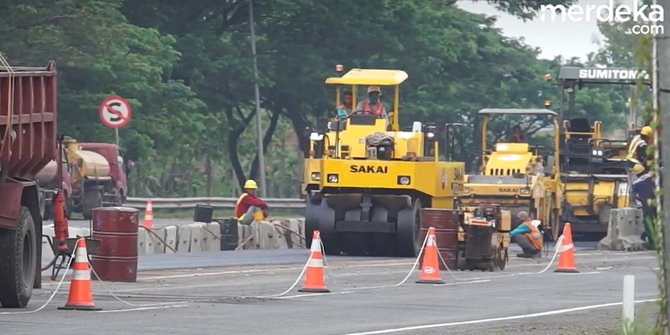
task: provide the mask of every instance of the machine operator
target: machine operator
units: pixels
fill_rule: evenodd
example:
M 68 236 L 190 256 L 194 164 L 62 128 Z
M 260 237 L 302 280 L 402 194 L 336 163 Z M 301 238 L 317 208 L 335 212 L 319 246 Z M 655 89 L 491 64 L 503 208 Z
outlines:
M 245 225 L 249 225 L 254 221 L 259 221 L 267 217 L 268 206 L 264 201 L 256 196 L 257 185 L 254 180 L 246 180 L 244 187 L 243 192 L 237 201 L 235 209 L 235 216 L 238 220 L 238 222 Z
M 527 212 L 522 211 L 517 214 L 517 218 L 521 223 L 515 229 L 510 232 L 510 236 L 511 240 L 522 248 L 523 253 L 517 254 L 517 257 L 524 258 L 537 258 L 541 256 L 541 251 L 543 247 L 543 238 L 541 233 L 537 227 L 532 222 Z
M 380 118 L 387 118 L 388 115 L 384 105 L 380 100 L 381 95 L 381 91 L 379 86 L 369 86 L 367 91 L 368 93 L 368 98 L 358 103 L 356 109 L 356 114 L 363 115 L 374 115 Z
M 352 113 L 352 111 L 353 95 L 351 91 L 345 91 L 343 94 L 343 100 L 341 104 L 337 107 L 337 118 L 340 119 L 344 119 Z

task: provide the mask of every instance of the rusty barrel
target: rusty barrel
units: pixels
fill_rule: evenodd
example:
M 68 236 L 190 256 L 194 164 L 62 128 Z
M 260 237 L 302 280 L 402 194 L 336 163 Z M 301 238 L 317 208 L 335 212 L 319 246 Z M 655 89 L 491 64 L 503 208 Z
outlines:
M 97 251 L 91 258 L 92 266 L 102 281 L 136 282 L 137 277 L 138 255 L 138 233 L 139 213 L 137 209 L 125 207 L 101 207 L 92 209 L 92 237 L 100 241 Z
M 459 218 L 459 212 L 454 210 L 427 208 L 421 210 L 420 215 L 421 241 L 423 242 L 429 228 L 431 227 L 435 228 L 436 240 L 438 251 L 446 263 L 450 270 L 457 270 L 458 240 Z M 438 259 L 441 270 L 446 270 L 442 261 Z M 420 262 L 423 264 L 423 257 Z

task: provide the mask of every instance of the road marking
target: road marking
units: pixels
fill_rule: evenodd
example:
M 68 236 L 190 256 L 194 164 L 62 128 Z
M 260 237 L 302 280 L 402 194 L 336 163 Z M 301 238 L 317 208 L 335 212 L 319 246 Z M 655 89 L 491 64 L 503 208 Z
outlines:
M 487 282 L 489 282 L 492 280 L 488 280 L 488 279 L 486 280 L 478 280 L 468 281 L 453 283 L 436 284 L 433 286 L 453 286 L 471 284 Z
M 159 309 L 178 308 L 185 307 L 189 306 L 185 304 L 183 305 L 174 305 L 162 306 L 144 307 L 132 308 L 128 309 L 108 310 L 97 311 L 97 313 L 112 313 L 129 312 L 133 311 L 152 310 Z
M 223 275 L 234 274 L 261 273 L 271 273 L 291 271 L 298 270 L 302 270 L 303 267 L 290 267 L 292 268 L 272 269 L 260 269 L 238 270 L 233 270 L 205 273 L 196 273 L 186 274 L 170 275 L 138 278 L 138 281 L 147 281 L 161 279 L 188 278 L 194 277 Z M 414 263 L 403 262 L 401 263 L 395 262 L 397 263 L 383 263 L 361 264 L 354 264 L 350 265 L 346 264 L 331 264 L 326 266 L 330 268 L 341 267 L 353 268 L 370 267 L 399 266 L 408 266 Z
M 383 330 L 345 334 L 348 335 L 362 335 L 383 334 L 400 332 L 405 331 L 412 331 L 425 329 L 447 327 L 486 323 L 502 321 L 506 321 L 538 317 L 569 313 L 602 308 L 611 307 L 622 305 L 622 301 L 615 303 L 610 303 L 563 309 L 537 313 L 485 319 L 435 324 L 431 324 L 398 328 L 391 328 Z M 645 300 L 638 300 L 634 303 L 654 302 L 660 299 L 647 299 Z
M 290 296 L 286 296 L 274 298 L 275 299 L 291 299 L 303 297 L 309 297 L 327 295 L 328 295 L 349 294 L 354 292 L 345 291 L 341 292 L 337 292 L 319 293 L 311 293 L 295 295 Z

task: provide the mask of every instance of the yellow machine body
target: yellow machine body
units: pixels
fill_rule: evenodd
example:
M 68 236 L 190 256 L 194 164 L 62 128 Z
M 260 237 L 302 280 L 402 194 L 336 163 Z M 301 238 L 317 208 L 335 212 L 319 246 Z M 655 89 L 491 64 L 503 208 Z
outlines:
M 611 209 L 627 207 L 630 191 L 625 163 L 628 147 L 627 141 L 619 139 L 615 140 L 603 139 L 602 123 L 598 121 L 590 122 L 583 118 L 574 118 L 563 122 L 563 132 L 565 141 L 562 160 L 563 166 L 562 180 L 564 184 L 562 221 L 571 222 L 573 233 L 578 235 L 589 234 L 597 234 L 599 238 L 606 235 Z
M 555 240 L 558 236 L 559 230 L 559 218 L 561 210 L 562 186 L 560 179 L 559 152 L 559 127 L 556 113 L 546 109 L 482 109 L 479 114 L 483 116 L 482 131 L 482 147 L 481 158 L 482 164 L 479 174 L 466 176 L 461 203 L 467 210 L 486 203 L 499 204 L 503 210 L 510 211 L 513 218 L 519 211 L 526 211 L 534 219 L 540 220 L 543 224 L 544 229 L 548 229 Z M 491 116 L 500 114 L 549 116 L 554 127 L 553 147 L 550 153 L 543 155 L 533 150 L 528 143 L 510 143 L 504 142 L 495 144 L 492 151 L 487 150 L 487 126 Z M 513 229 L 519 222 L 512 222 Z
M 404 71 L 375 69 L 353 69 L 340 77 L 327 78 L 326 83 L 336 85 L 335 106 L 339 105 L 342 86 L 350 86 L 355 93 L 357 85 L 393 87 L 393 101 L 387 117 L 379 117 L 372 115 L 349 115 L 331 120 L 325 130 L 312 132 L 308 157 L 304 161 L 304 194 L 306 201 L 306 218 L 305 237 L 309 240 L 313 231 L 319 229 L 327 254 L 338 254 L 342 252 L 352 255 L 374 254 L 378 255 L 417 256 L 421 246 L 419 212 L 421 208 L 433 208 L 454 209 L 457 203 L 457 194 L 462 190 L 465 164 L 461 162 L 447 162 L 439 159 L 439 148 L 434 128 L 415 121 L 411 131 L 400 131 L 398 119 L 399 85 L 408 77 Z M 354 92 L 352 106 L 357 106 Z

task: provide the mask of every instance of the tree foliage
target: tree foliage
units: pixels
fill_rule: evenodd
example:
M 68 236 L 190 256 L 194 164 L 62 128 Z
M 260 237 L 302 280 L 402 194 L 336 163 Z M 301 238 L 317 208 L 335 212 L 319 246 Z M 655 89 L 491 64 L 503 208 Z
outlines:
M 173 0 L 124 1 L 120 0 L 40 0 L 24 1 L 14 0 L 1 3 L 0 37 L 3 41 L 2 51 L 14 65 L 36 65 L 55 58 L 59 67 L 59 130 L 84 140 L 113 141 L 113 132 L 99 124 L 96 107 L 106 95 L 119 94 L 129 99 L 133 107 L 133 120 L 119 132 L 126 157 L 139 162 L 131 178 L 136 195 L 182 196 L 205 192 L 231 195 L 248 178 L 258 178 L 254 92 L 248 1 L 235 0 L 186 2 Z M 334 75 L 334 64 L 343 64 L 346 68 L 363 67 L 404 69 L 410 76 L 401 89 L 401 123 L 409 126 L 414 119 L 438 123 L 457 122 L 468 124 L 459 138 L 466 154 L 462 159 L 473 163 L 478 149 L 477 110 L 487 107 L 540 108 L 544 99 L 558 100 L 558 88 L 542 80 L 543 73 L 557 73 L 562 60 L 538 60 L 539 50 L 502 34 L 495 26 L 495 18 L 470 13 L 453 6 L 454 1 L 371 0 L 367 1 L 257 0 L 253 2 L 256 35 L 263 141 L 272 194 L 296 196 L 301 180 L 301 150 L 305 150 L 302 131 L 318 118 L 332 113 L 335 105 L 333 89 L 323 84 L 326 77 Z M 597 92 L 580 98 L 578 114 L 610 118 L 620 106 L 610 91 Z M 493 5 L 523 19 L 531 19 L 543 4 L 559 2 L 546 0 L 488 0 Z M 538 128 L 534 122 L 504 118 L 491 125 L 497 136 L 505 136 L 513 124 L 520 121 L 532 132 Z

